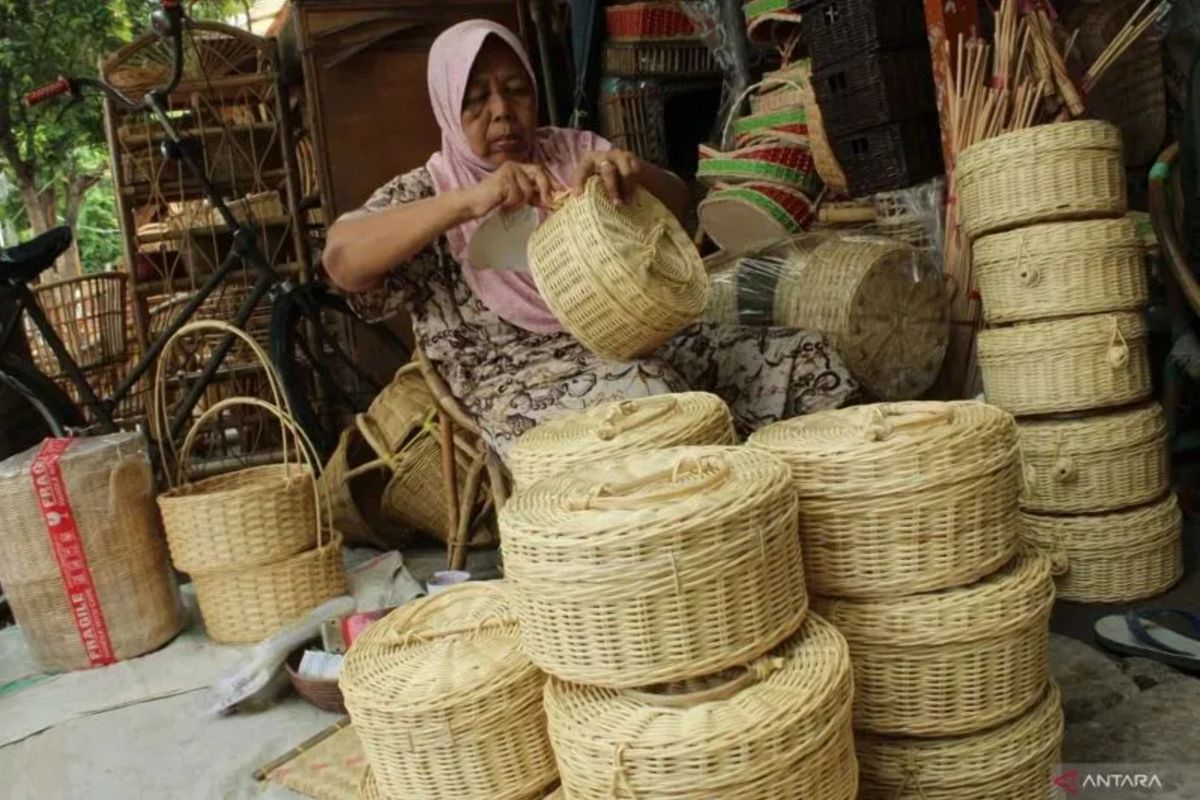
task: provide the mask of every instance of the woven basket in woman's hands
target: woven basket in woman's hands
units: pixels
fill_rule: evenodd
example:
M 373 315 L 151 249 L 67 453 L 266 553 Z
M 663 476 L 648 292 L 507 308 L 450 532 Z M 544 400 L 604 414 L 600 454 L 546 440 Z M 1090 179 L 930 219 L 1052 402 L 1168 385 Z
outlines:
M 533 235 L 529 243 L 529 266 L 541 294 L 557 318 L 583 344 L 602 358 L 624 361 L 650 353 L 701 316 L 709 296 L 708 277 L 694 244 L 668 209 L 650 193 L 639 188 L 627 202 L 617 206 L 609 198 L 603 181 L 594 177 L 580 196 L 567 199 Z

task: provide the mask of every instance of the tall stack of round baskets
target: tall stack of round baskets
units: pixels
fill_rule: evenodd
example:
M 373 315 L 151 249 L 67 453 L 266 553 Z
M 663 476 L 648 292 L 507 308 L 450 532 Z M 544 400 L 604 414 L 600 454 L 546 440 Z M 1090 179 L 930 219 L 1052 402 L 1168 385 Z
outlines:
M 718 445 L 656 449 L 612 454 L 601 460 L 578 464 L 521 487 L 501 513 L 507 579 L 519 621 L 523 652 L 551 677 L 544 691 L 545 710 L 565 795 L 575 800 L 668 796 L 693 800 L 713 798 L 856 798 L 859 780 L 851 727 L 852 677 L 847 642 L 829 623 L 808 611 L 795 496 L 785 464 L 754 449 Z
M 970 240 L 987 329 L 978 336 L 978 355 L 988 401 L 1018 416 L 1024 477 L 1021 503 L 1025 536 L 1056 559 L 1059 598 L 1086 602 L 1127 602 L 1156 595 L 1168 589 L 1182 574 L 1181 515 L 1169 488 L 1167 432 L 1161 409 L 1153 401 L 1143 308 L 1148 295 L 1143 245 L 1126 210 L 1121 134 L 1114 126 L 1096 120 L 1045 125 L 984 140 L 960 154 L 957 182 L 962 228 Z
M 1048 624 L 1055 593 L 1051 559 L 1020 543 L 1020 466 L 1017 425 L 1002 409 L 974 402 L 905 402 L 823 412 L 767 426 L 750 437 L 748 448 L 777 457 L 788 465 L 799 504 L 800 530 L 807 582 L 814 593 L 813 608 L 848 640 L 854 675 L 853 724 L 856 731 L 862 797 L 911 800 L 984 796 L 981 786 L 1012 786 L 1011 797 L 1033 797 L 1048 784 L 1059 753 L 1063 722 L 1059 699 L 1048 670 Z
M 179 469 L 173 487 L 157 498 L 174 567 L 191 575 L 207 633 L 216 641 L 228 643 L 255 643 L 302 617 L 318 605 L 345 592 L 340 533 L 330 523 L 331 515 L 317 488 L 312 445 L 287 412 L 280 385 L 265 353 L 247 334 L 223 323 L 205 320 L 184 326 L 164 347 L 155 387 L 155 415 L 162 431 L 167 429 L 163 364 L 169 363 L 168 352 L 184 337 L 200 331 L 229 333 L 241 339 L 258 358 L 268 377 L 275 404 L 255 398 L 228 398 L 212 405 L 194 423 L 177 455 Z M 249 406 L 277 417 L 281 428 L 283 463 L 249 468 L 196 481 L 187 479 L 187 464 L 198 432 L 228 409 Z

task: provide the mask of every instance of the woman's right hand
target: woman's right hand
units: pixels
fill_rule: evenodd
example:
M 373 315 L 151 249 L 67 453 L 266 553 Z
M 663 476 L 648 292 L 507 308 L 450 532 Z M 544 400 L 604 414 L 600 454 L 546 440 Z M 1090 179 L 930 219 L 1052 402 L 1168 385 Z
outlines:
M 467 210 L 472 219 L 480 218 L 498 208 L 504 211 L 511 211 L 526 205 L 547 206 L 558 184 L 552 175 L 541 165 L 510 162 L 503 165 L 485 179 L 467 190 Z

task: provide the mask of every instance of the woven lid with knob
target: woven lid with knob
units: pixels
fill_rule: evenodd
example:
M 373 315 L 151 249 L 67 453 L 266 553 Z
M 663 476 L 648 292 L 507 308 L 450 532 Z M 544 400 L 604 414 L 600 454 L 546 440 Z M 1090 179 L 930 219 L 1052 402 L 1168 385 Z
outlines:
M 1055 454 L 1067 447 L 1071 453 L 1090 453 L 1106 451 L 1118 446 L 1128 446 L 1160 440 L 1168 431 L 1161 407 L 1155 402 L 1109 414 L 1063 419 L 1032 420 L 1019 423 L 1020 446 L 1023 454 Z

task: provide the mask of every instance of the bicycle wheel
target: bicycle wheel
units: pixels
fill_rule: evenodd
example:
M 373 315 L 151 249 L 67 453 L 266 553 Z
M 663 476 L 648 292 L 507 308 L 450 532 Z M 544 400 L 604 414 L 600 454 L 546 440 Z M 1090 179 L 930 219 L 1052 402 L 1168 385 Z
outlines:
M 0 460 L 33 447 L 49 436 L 66 436 L 71 428 L 84 427 L 84 420 L 80 411 L 57 385 L 26 362 L 14 356 L 2 356 L 0 360 Z
M 325 458 L 332 454 L 342 428 L 353 420 L 353 416 L 366 410 L 373 398 L 386 386 L 397 368 L 411 359 L 411 353 L 397 335 L 384 325 L 365 323 L 351 309 L 344 299 L 317 282 L 290 287 L 277 297 L 272 308 L 271 335 L 271 355 L 283 383 L 287 399 L 298 422 Z M 360 363 L 357 356 L 368 350 L 371 358 Z

